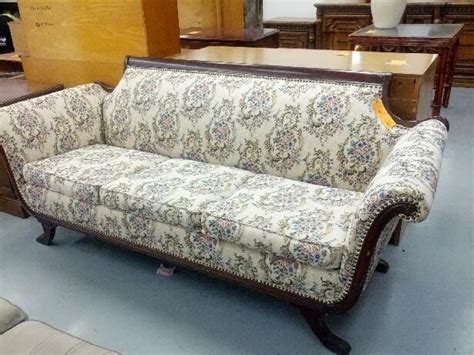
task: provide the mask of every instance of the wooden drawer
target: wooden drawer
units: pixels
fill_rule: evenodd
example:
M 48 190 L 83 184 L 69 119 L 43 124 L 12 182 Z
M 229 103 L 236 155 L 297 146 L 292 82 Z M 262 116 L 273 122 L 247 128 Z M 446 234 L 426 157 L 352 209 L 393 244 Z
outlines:
M 322 24 L 322 28 L 324 32 L 347 32 L 352 33 L 371 24 L 371 16 L 369 15 L 340 16 L 338 15 L 331 15 L 325 17 Z
M 461 61 L 467 61 L 474 62 L 474 45 L 472 46 L 460 46 L 458 50 L 458 62 Z
M 352 47 L 349 42 L 348 35 L 364 27 L 368 26 L 371 22 L 371 18 L 369 15 L 343 16 L 338 16 L 332 15 L 324 18 L 322 22 L 322 31 L 325 33 L 323 46 L 325 49 L 344 50 L 348 50 Z
M 309 18 L 278 17 L 266 21 L 262 24 L 264 28 L 272 28 L 280 30 L 279 43 L 279 47 L 284 48 L 304 48 L 313 49 L 315 48 L 316 26 L 316 20 Z
M 279 39 L 279 47 L 284 48 L 309 48 L 309 42 L 308 33 L 304 32 L 299 32 L 281 31 Z

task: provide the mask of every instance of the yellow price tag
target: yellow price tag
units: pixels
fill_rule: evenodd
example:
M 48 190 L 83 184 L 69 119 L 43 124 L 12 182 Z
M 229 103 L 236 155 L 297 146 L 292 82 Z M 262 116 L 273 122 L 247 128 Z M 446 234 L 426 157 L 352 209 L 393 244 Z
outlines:
M 396 124 L 396 123 L 390 114 L 387 110 L 382 100 L 382 99 L 379 98 L 373 101 L 373 108 L 378 119 L 387 129 L 389 129 L 393 128 Z

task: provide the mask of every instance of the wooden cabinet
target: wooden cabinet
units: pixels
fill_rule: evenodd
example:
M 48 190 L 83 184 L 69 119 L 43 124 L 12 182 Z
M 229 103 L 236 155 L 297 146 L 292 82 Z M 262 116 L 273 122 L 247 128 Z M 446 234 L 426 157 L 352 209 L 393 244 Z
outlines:
M 323 44 L 324 49 L 351 50 L 351 46 L 348 39 L 348 35 L 364 27 L 368 26 L 371 22 L 371 17 L 363 14 L 358 14 L 350 17 L 342 16 L 327 16 L 322 22 L 322 27 L 324 31 Z
M 123 74 L 123 62 L 126 55 L 160 57 L 180 53 L 178 13 L 176 0 L 53 0 L 23 0 L 18 3 L 29 54 L 22 59 L 26 78 L 31 81 L 54 84 L 59 83 L 69 86 L 100 80 L 111 85 L 117 84 Z
M 279 17 L 263 22 L 264 28 L 274 28 L 280 30 L 279 41 L 279 48 L 304 48 L 313 49 L 315 48 L 316 26 L 317 21 L 315 19 L 305 18 Z
M 0 212 L 3 212 L 14 215 L 18 217 L 24 218 L 28 217 L 28 214 L 22 206 L 21 202 L 17 198 L 11 185 L 7 174 L 7 170 L 6 165 L 4 160 L 0 157 Z
M 461 39 L 455 71 L 454 84 L 460 86 L 474 87 L 474 1 L 466 0 L 456 0 L 458 1 L 408 4 L 402 23 L 412 24 L 449 23 L 464 23 L 465 25 Z M 316 4 L 319 27 L 317 31 L 316 48 L 323 49 L 348 50 L 350 46 L 348 39 L 348 35 L 372 23 L 370 4 Z
M 465 24 L 458 51 L 458 55 L 455 74 L 455 83 L 462 86 L 474 87 L 474 1 L 471 6 L 462 8 L 458 7 L 446 7 L 441 10 L 443 10 L 440 14 L 443 23 L 463 23 Z

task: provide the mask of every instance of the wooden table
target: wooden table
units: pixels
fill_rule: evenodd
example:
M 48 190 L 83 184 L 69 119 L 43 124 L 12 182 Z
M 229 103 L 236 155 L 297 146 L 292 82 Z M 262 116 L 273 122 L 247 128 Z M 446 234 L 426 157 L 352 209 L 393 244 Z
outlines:
M 263 24 L 264 28 L 272 28 L 280 30 L 279 39 L 279 48 L 309 48 L 314 49 L 315 47 L 316 30 L 317 20 L 314 18 L 281 17 L 276 17 L 265 21 Z
M 414 2 L 408 2 L 407 7 L 400 23 L 413 24 L 425 23 L 446 24 L 458 23 L 465 25 L 461 36 L 457 62 L 455 67 L 454 86 L 474 87 L 474 0 L 421 0 Z M 343 3 L 339 1 L 327 1 L 314 0 L 317 11 L 318 27 L 317 31 L 316 44 L 316 49 L 350 50 L 349 35 L 373 23 L 372 20 L 370 3 Z
M 38 96 L 62 89 L 62 86 L 56 85 L 53 86 L 48 84 L 29 83 L 25 80 L 19 79 L 0 79 L 0 107 L 24 100 L 32 96 Z M 28 214 L 23 207 L 14 190 L 7 174 L 6 163 L 3 159 L 0 158 L 0 212 L 4 212 L 23 218 L 28 217 Z
M 417 54 L 366 52 L 336 51 L 322 50 L 296 49 L 243 48 L 231 47 L 208 47 L 197 50 L 183 50 L 181 54 L 177 54 L 172 58 L 218 62 L 226 62 L 267 65 L 316 68 L 323 68 L 336 70 L 355 71 L 390 72 L 394 74 L 389 89 L 389 100 L 392 111 L 403 119 L 408 120 L 421 120 L 431 116 L 431 103 L 437 60 L 437 54 Z
M 365 50 L 373 51 L 422 52 L 438 53 L 440 57 L 437 70 L 437 77 L 435 87 L 435 93 L 432 106 L 434 116 L 440 116 L 441 106 L 448 107 L 454 74 L 457 52 L 462 31 L 464 24 L 400 24 L 397 28 L 391 29 L 377 29 L 372 25 L 355 32 L 348 37 L 352 46 L 360 45 Z
M 251 47 L 259 47 L 278 48 L 279 30 L 277 29 L 262 29 L 258 28 L 239 30 L 228 30 L 219 28 L 211 29 L 198 29 L 194 28 L 181 31 L 180 39 L 182 48 L 195 49 L 203 48 L 209 46 L 228 46 Z

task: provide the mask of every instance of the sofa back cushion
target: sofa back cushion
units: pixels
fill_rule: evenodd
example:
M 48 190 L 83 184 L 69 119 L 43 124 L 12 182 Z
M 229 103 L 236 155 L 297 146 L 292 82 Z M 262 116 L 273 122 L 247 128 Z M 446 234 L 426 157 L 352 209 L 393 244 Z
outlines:
M 115 90 L 104 101 L 105 138 L 107 143 L 116 146 L 142 150 L 168 156 L 190 159 L 245 169 L 317 184 L 361 191 L 367 186 L 403 129 L 398 126 L 389 130 L 379 122 L 372 108 L 373 101 L 382 96 L 382 84 L 289 78 L 265 76 L 240 72 L 199 71 L 187 69 L 150 68 L 129 66 Z

